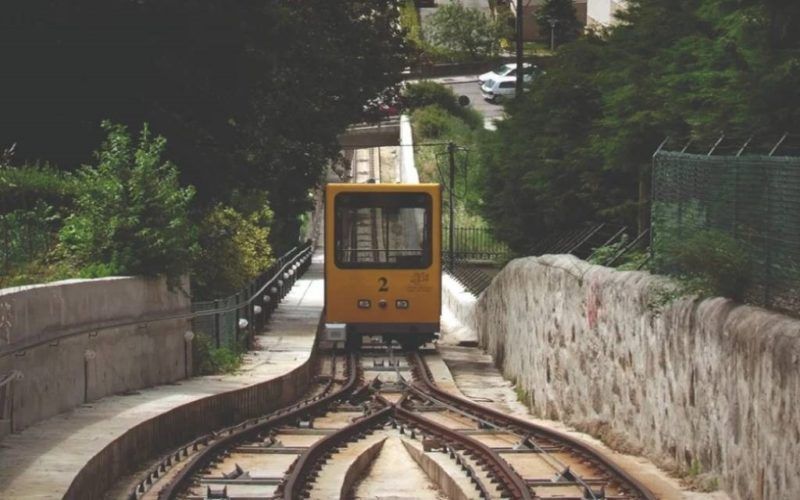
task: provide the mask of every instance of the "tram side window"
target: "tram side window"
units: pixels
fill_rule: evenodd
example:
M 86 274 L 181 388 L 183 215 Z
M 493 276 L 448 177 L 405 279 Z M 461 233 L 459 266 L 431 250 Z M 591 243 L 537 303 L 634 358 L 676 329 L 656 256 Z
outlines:
M 344 268 L 428 268 L 431 262 L 431 197 L 424 193 L 340 193 L 335 199 L 335 252 L 336 266 Z

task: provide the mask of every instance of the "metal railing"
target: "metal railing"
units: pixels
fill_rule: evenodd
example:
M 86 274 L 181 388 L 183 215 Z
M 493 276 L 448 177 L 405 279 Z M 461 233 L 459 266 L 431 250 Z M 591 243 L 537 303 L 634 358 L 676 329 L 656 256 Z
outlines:
M 216 347 L 235 344 L 241 342 L 243 333 L 250 334 L 263 328 L 264 324 L 274 311 L 282 298 L 286 295 L 296 280 L 310 265 L 313 251 L 312 244 L 309 242 L 299 247 L 295 247 L 277 259 L 271 267 L 238 293 L 217 300 L 192 302 L 192 329 L 195 334 L 205 334 L 213 337 Z
M 456 227 L 454 231 L 454 261 L 459 262 L 476 262 L 501 263 L 508 259 L 510 252 L 508 246 L 495 239 L 489 228 Z M 443 230 L 443 255 L 449 255 L 449 227 L 445 226 Z
M 590 260 L 595 254 L 597 249 L 617 243 L 628 231 L 627 227 L 608 223 L 589 222 L 579 226 L 552 233 L 541 239 L 529 249 L 529 255 L 562 254 L 571 254 L 585 260 Z
M 477 297 L 490 285 L 493 279 L 494 275 L 479 267 L 457 266 L 448 271 L 451 277 L 457 281 L 472 294 Z

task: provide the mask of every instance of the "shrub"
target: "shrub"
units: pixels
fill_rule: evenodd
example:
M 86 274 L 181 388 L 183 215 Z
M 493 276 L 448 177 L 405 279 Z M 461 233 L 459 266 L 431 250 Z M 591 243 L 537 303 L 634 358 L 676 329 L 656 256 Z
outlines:
M 58 211 L 63 207 L 70 207 L 73 203 L 79 188 L 75 178 L 70 174 L 51 167 L 34 165 L 35 166 L 9 167 L 0 167 L 0 213 L 6 213 L 17 210 L 31 210 L 39 203 L 44 202 Z
M 456 119 L 446 111 L 437 105 L 432 105 L 416 110 L 413 114 L 413 120 L 415 131 L 420 137 L 431 139 L 439 139 L 446 135 L 451 135 L 456 122 Z
M 103 127 L 109 135 L 96 155 L 96 165 L 83 167 L 78 174 L 81 190 L 76 199 L 75 213 L 68 218 L 60 232 L 60 240 L 66 253 L 82 268 L 90 273 L 143 275 L 148 276 L 165 275 L 173 285 L 178 277 L 189 270 L 195 246 L 195 230 L 188 217 L 188 207 L 194 193 L 193 187 L 180 187 L 178 180 L 178 170 L 173 164 L 162 159 L 166 143 L 163 137 L 153 137 L 146 124 L 137 140 L 132 139 L 124 126 L 104 122 Z
M 436 82 L 426 80 L 416 83 L 407 85 L 404 90 L 402 99 L 405 107 L 413 111 L 427 106 L 436 105 L 450 114 L 461 119 L 473 129 L 483 127 L 483 118 L 481 114 L 472 108 L 461 106 L 455 93 L 448 87 Z
M 745 248 L 727 233 L 717 230 L 705 229 L 695 231 L 686 237 L 680 238 L 662 236 L 656 244 L 657 267 L 679 277 L 684 281 L 692 284 L 692 290 L 701 295 L 718 295 L 741 301 L 751 282 L 751 257 Z
M 480 10 L 466 7 L 459 2 L 440 6 L 432 16 L 426 26 L 425 41 L 432 47 L 439 50 L 453 60 L 467 60 L 472 61 L 485 59 L 498 55 L 500 48 L 500 40 L 509 32 L 509 27 L 503 18 L 493 19 Z
M 193 362 L 193 373 L 196 375 L 208 375 L 233 372 L 238 369 L 242 362 L 244 349 L 235 345 L 230 347 L 228 346 L 215 347 L 214 341 L 210 336 L 203 334 L 197 334 L 192 342 Z
M 201 223 L 199 235 L 199 250 L 195 261 L 192 282 L 194 296 L 205 299 L 219 298 L 236 292 L 270 266 L 272 262 L 271 248 L 268 241 L 271 216 L 268 206 L 264 203 L 260 208 L 245 215 L 231 207 L 220 204 L 209 211 Z
M 51 249 L 60 223 L 60 218 L 50 205 L 43 201 L 39 201 L 29 209 L 22 209 L 0 214 L 0 263 L 5 271 L 10 265 L 23 264 L 32 260 Z

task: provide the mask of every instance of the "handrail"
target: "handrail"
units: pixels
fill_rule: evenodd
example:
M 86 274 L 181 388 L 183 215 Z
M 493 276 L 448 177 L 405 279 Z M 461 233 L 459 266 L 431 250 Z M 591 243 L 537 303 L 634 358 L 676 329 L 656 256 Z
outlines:
M 184 313 L 150 316 L 133 320 L 112 321 L 95 323 L 89 326 L 82 326 L 72 330 L 51 332 L 15 343 L 0 347 L 0 358 L 28 350 L 45 344 L 56 343 L 62 340 L 83 334 L 92 333 L 115 328 L 121 328 L 146 323 L 151 323 L 176 320 L 187 320 L 234 311 L 253 302 L 257 298 L 269 287 L 275 283 L 289 268 L 302 259 L 309 258 L 313 252 L 312 245 L 306 244 L 298 250 L 297 246 L 279 258 L 279 261 L 296 252 L 261 288 L 246 300 L 233 305 L 216 308 Z

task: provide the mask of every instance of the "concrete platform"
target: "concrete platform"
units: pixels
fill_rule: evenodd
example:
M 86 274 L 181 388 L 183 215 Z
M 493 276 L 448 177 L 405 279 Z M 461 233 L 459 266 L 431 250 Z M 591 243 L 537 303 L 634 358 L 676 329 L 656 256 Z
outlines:
M 174 384 L 145 389 L 130 395 L 108 397 L 44 421 L 0 441 L 0 499 L 16 499 L 99 498 L 114 480 L 129 472 L 132 463 L 148 459 L 154 454 L 167 452 L 204 427 L 214 428 L 259 414 L 265 407 L 282 406 L 301 394 L 310 376 L 310 359 L 323 306 L 324 294 L 322 255 L 315 255 L 312 266 L 294 286 L 275 312 L 265 332 L 256 337 L 259 349 L 247 355 L 242 369 L 237 374 L 193 378 Z

